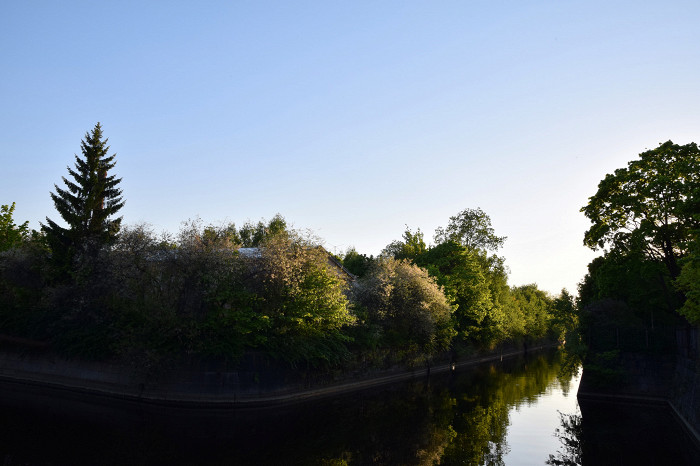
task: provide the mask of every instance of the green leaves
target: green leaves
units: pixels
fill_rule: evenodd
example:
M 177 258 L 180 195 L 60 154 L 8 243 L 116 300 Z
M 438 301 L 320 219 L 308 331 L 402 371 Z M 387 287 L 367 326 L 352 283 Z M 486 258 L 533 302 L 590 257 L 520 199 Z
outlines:
M 28 221 L 20 225 L 15 225 L 13 218 L 15 207 L 14 201 L 11 205 L 0 205 L 0 252 L 16 247 L 29 240 L 30 234 L 28 225 Z
M 447 348 L 454 334 L 451 323 L 452 307 L 448 302 L 441 288 L 434 279 L 428 276 L 427 271 L 405 260 L 398 260 L 391 258 L 384 258 L 377 262 L 370 272 L 358 282 L 354 290 L 355 298 L 368 312 L 369 322 L 378 324 L 382 328 L 384 343 L 389 346 L 403 348 L 419 347 L 426 352 Z
M 691 254 L 683 260 L 681 272 L 675 283 L 676 288 L 685 294 L 686 299 L 683 305 L 679 310 L 680 314 L 684 316 L 692 325 L 700 325 L 700 239 L 696 234 L 695 240 Z
M 677 260 L 687 254 L 691 228 L 698 228 L 698 220 L 693 217 L 698 208 L 698 195 L 700 191 L 700 151 L 694 142 L 681 147 L 669 141 L 656 148 L 640 154 L 639 159 L 629 162 L 628 167 L 616 170 L 613 174 L 609 174 L 599 183 L 597 192 L 581 210 L 592 221 L 592 227 L 584 234 L 584 244 L 594 249 L 608 246 L 622 251 L 641 250 L 650 258 L 664 263 L 674 278 L 680 271 Z
M 450 221 L 445 229 L 440 228 L 436 229 L 435 238 L 436 243 L 441 243 L 451 241 L 462 245 L 471 250 L 481 249 L 485 250 L 494 251 L 503 246 L 507 237 L 497 237 L 491 225 L 490 217 L 479 208 L 474 209 L 466 209 L 455 216 L 450 217 Z

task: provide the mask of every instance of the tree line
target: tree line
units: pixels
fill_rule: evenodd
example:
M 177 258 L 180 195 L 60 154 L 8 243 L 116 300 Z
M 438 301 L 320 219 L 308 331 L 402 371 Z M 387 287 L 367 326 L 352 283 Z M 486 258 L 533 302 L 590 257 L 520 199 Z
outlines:
M 335 257 L 322 248 L 319 240 L 290 228 L 282 216 L 243 225 L 206 226 L 200 221 L 185 222 L 178 234 L 157 234 L 145 225 L 123 226 L 118 213 L 125 203 L 119 180 L 113 173 L 116 163 L 99 123 L 81 141 L 81 153 L 50 195 L 64 226 L 47 217 L 40 231 L 31 231 L 26 222 L 18 226 L 13 219 L 14 205 L 3 205 L 0 211 L 0 327 L 5 335 L 47 343 L 56 352 L 80 357 L 126 361 L 145 368 L 173 358 L 217 356 L 235 360 L 250 351 L 292 364 L 335 366 L 360 362 L 379 365 L 425 360 L 438 355 L 492 349 L 500 344 L 519 345 L 544 339 L 561 340 L 577 326 L 573 297 L 565 290 L 555 298 L 533 285 L 509 287 L 504 259 L 495 253 L 506 239 L 495 234 L 488 215 L 480 209 L 464 209 L 435 232 L 434 244 L 426 244 L 422 231 L 406 229 L 401 239 L 391 242 L 377 258 L 351 249 Z

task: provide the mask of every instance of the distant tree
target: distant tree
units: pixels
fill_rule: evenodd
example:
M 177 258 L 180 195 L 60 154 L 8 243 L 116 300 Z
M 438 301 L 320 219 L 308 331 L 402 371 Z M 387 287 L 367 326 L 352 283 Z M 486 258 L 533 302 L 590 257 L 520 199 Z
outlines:
M 450 217 L 448 225 L 444 230 L 441 226 L 436 230 L 435 237 L 436 244 L 443 243 L 448 241 L 452 241 L 466 247 L 471 250 L 480 249 L 494 251 L 503 246 L 504 242 L 508 238 L 496 236 L 494 230 L 491 225 L 490 217 L 479 208 L 474 209 L 466 209 L 455 216 Z
M 262 220 L 255 224 L 248 222 L 242 226 L 238 232 L 238 236 L 243 247 L 259 247 L 263 241 L 267 239 L 278 235 L 287 233 L 287 223 L 283 216 L 278 213 L 266 224 Z
M 108 173 L 115 165 L 115 154 L 109 155 L 107 141 L 103 138 L 101 124 L 97 123 L 91 132 L 87 134 L 81 144 L 82 157 L 75 155 L 75 169 L 67 168 L 72 180 L 62 177 L 67 189 L 62 189 L 55 185 L 56 192 L 50 194 L 56 209 L 67 225 L 66 229 L 47 217 L 47 225 L 42 225 L 55 258 L 68 266 L 76 255 L 94 258 L 102 246 L 113 243 L 119 231 L 122 218 L 112 218 L 124 205 L 121 189 L 116 187 L 122 180 Z
M 578 316 L 574 297 L 565 289 L 562 289 L 559 296 L 555 297 L 551 308 L 552 324 L 552 329 L 556 337 L 562 339 L 566 339 L 567 334 L 577 329 L 578 323 Z
M 491 296 L 485 271 L 479 260 L 477 252 L 452 241 L 447 241 L 432 247 L 417 259 L 417 265 L 425 267 L 436 280 L 438 284 L 444 287 L 447 297 L 456 307 L 453 318 L 458 335 L 463 339 L 474 339 L 479 331 L 491 307 Z
M 506 238 L 497 236 L 492 228 L 490 218 L 480 208 L 464 210 L 455 216 L 451 217 L 447 227 L 437 229 L 435 235 L 436 244 L 415 259 L 416 264 L 427 268 L 445 289 L 447 295 L 457 307 L 454 316 L 458 333 L 461 338 L 483 346 L 490 347 L 506 338 L 518 336 L 524 332 L 524 323 L 518 307 L 513 305 L 507 281 L 507 271 L 502 258 L 490 253 L 502 246 Z
M 0 206 L 0 252 L 19 246 L 30 238 L 30 233 L 28 225 L 28 221 L 20 225 L 15 225 L 13 218 L 15 207 L 14 201 L 10 206 L 6 205 Z
M 211 247 L 230 249 L 230 248 L 241 245 L 242 241 L 234 223 L 232 223 L 224 227 L 218 227 L 211 225 L 204 228 L 201 234 L 197 238 L 202 244 Z
M 349 248 L 342 258 L 342 264 L 350 272 L 358 277 L 363 277 L 370 269 L 375 260 L 373 256 L 367 256 L 367 255 L 358 253 L 354 248 Z
M 592 222 L 591 228 L 585 233 L 584 244 L 594 249 L 608 246 L 622 251 L 641 250 L 649 258 L 663 263 L 673 279 L 680 274 L 679 259 L 687 254 L 692 230 L 700 227 L 700 220 L 694 216 L 700 209 L 700 151 L 695 143 L 681 146 L 668 141 L 657 148 L 640 153 L 639 159 L 629 162 L 627 168 L 618 169 L 613 174 L 609 174 L 599 183 L 597 192 L 581 210 Z
M 420 229 L 417 229 L 416 232 L 412 232 L 407 226 L 405 231 L 403 234 L 403 241 L 397 240 L 386 246 L 382 252 L 382 255 L 388 256 L 398 260 L 405 259 L 415 260 L 420 255 L 426 252 L 427 248 L 424 240 L 424 236 Z
M 537 288 L 536 284 L 531 284 L 513 288 L 513 294 L 516 300 L 523 311 L 526 325 L 526 331 L 528 335 L 534 338 L 543 338 L 549 328 L 551 316 L 551 309 L 553 304 L 553 300 L 547 293 Z

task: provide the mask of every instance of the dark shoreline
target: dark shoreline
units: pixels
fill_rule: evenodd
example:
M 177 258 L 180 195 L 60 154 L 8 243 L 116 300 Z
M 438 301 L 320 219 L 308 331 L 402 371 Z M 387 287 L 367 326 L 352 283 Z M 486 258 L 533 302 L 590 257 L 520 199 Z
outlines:
M 627 371 L 631 375 L 625 384 L 614 386 L 598 386 L 587 377 L 585 366 L 577 395 L 578 399 L 586 403 L 661 407 L 669 411 L 679 424 L 683 426 L 683 430 L 689 440 L 700 450 L 700 426 L 698 419 L 700 394 L 696 394 L 694 388 L 699 379 L 695 362 L 681 358 L 655 359 L 642 355 L 628 355 L 624 364 Z
M 556 344 L 545 344 L 524 349 L 503 352 L 496 351 L 455 361 L 410 368 L 399 368 L 377 372 L 354 379 L 347 377 L 343 380 L 303 387 L 299 383 L 266 387 L 242 387 L 222 382 L 231 379 L 239 380 L 238 371 L 224 373 L 216 371 L 184 372 L 174 372 L 160 381 L 145 383 L 124 367 L 62 360 L 52 358 L 25 356 L 9 353 L 0 353 L 0 384 L 5 389 L 51 394 L 60 397 L 78 397 L 83 400 L 110 400 L 129 404 L 191 409 L 228 409 L 281 407 L 311 401 L 331 398 L 413 379 L 426 378 L 433 374 L 440 374 L 480 364 L 502 360 L 545 349 L 555 348 Z

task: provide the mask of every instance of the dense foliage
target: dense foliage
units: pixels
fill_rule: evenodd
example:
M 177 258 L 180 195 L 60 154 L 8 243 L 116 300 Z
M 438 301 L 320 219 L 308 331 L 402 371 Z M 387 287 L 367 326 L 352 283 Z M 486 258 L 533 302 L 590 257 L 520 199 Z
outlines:
M 0 326 L 10 337 L 49 346 L 55 352 L 83 357 L 126 361 L 145 371 L 177 358 L 220 357 L 235 360 L 250 352 L 294 365 L 379 365 L 414 362 L 457 351 L 476 351 L 507 343 L 516 345 L 545 338 L 562 339 L 572 324 L 569 307 L 556 307 L 557 301 L 533 285 L 509 288 L 504 260 L 493 253 L 506 239 L 495 235 L 489 217 L 479 209 L 467 209 L 450 218 L 447 227 L 436 232 L 434 245 L 427 245 L 422 232 L 406 229 L 401 240 L 393 241 L 377 259 L 351 249 L 341 257 L 332 256 L 314 239 L 289 228 L 283 216 L 244 225 L 203 226 L 200 221 L 186 221 L 177 235 L 155 234 L 146 224 L 121 228 L 121 219 L 114 216 L 124 204 L 118 179 L 110 172 L 116 165 L 98 123 L 81 143 L 82 156 L 76 156 L 75 169 L 68 169 L 71 180 L 63 178 L 66 187 L 50 195 L 66 227 L 48 219 L 41 232 L 29 232 L 27 223 L 16 225 L 13 219 L 14 206 L 2 206 L 0 221 Z
M 9 249 L 21 246 L 23 242 L 28 240 L 30 234 L 28 224 L 29 222 L 27 221 L 20 225 L 15 225 L 13 217 L 15 206 L 14 201 L 11 205 L 0 205 L 0 251 L 5 251 Z
M 407 347 L 429 352 L 448 349 L 454 333 L 451 323 L 452 309 L 441 289 L 426 271 L 407 261 L 390 258 L 382 258 L 374 266 L 354 287 L 353 293 L 358 306 L 364 309 L 368 325 L 375 324 L 380 330 L 379 337 L 384 345 L 396 347 Z
M 643 152 L 626 167 L 607 175 L 600 183 L 597 191 L 581 210 L 591 221 L 591 227 L 584 236 L 584 244 L 594 249 L 605 248 L 604 253 L 589 264 L 587 274 L 580 284 L 578 305 L 583 336 L 588 348 L 586 367 L 591 374 L 598 374 L 601 383 L 618 382 L 622 376 L 621 356 L 630 353 L 651 353 L 659 355 L 674 355 L 681 347 L 685 352 L 698 350 L 690 347 L 690 340 L 678 340 L 678 330 L 700 322 L 698 303 L 700 276 L 698 272 L 698 228 L 700 220 L 700 151 L 694 143 L 681 146 L 668 141 L 657 148 Z
M 592 227 L 586 232 L 584 242 L 588 246 L 593 248 L 607 246 L 622 252 L 642 251 L 650 260 L 663 262 L 673 279 L 680 274 L 679 259 L 687 255 L 691 237 L 691 231 L 700 227 L 700 220 L 697 216 L 700 211 L 700 151 L 695 143 L 680 146 L 668 141 L 655 149 L 641 153 L 638 159 L 629 162 L 628 167 L 616 170 L 614 174 L 609 174 L 600 182 L 597 192 L 581 210 L 592 221 Z
M 679 311 L 688 321 L 694 325 L 700 325 L 700 240 L 697 229 L 694 233 L 694 239 L 691 244 L 690 251 L 687 257 L 682 260 L 682 266 L 680 274 L 675 283 L 677 289 L 685 295 L 685 301 Z M 696 216 L 700 217 L 700 213 Z
M 505 237 L 496 236 L 489 217 L 479 208 L 467 209 L 450 218 L 447 228 L 438 228 L 435 234 L 436 245 L 426 245 L 423 233 L 419 230 L 414 232 L 407 228 L 401 240 L 394 241 L 385 248 L 382 254 L 396 259 L 409 260 L 426 271 L 443 290 L 448 301 L 453 306 L 452 323 L 457 339 L 452 343 L 455 348 L 475 347 L 488 348 L 507 342 L 533 341 L 545 338 L 565 339 L 567 333 L 577 325 L 577 319 L 573 317 L 553 321 L 555 299 L 539 289 L 533 284 L 517 288 L 509 287 L 504 259 L 490 252 L 498 249 L 505 242 Z M 569 296 L 565 290 L 561 296 Z

